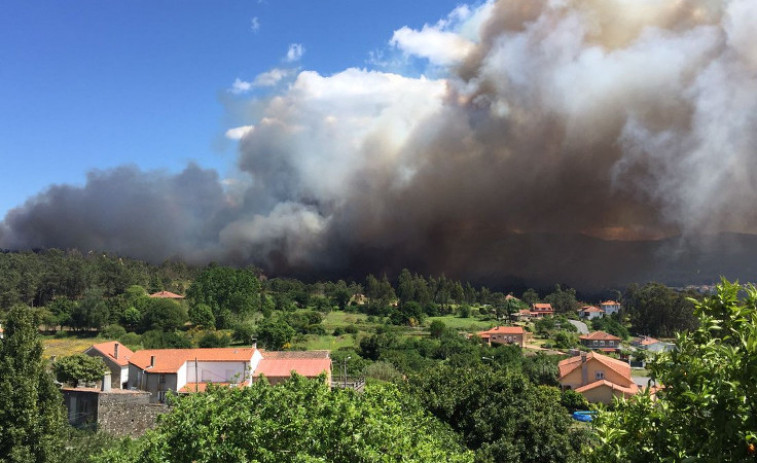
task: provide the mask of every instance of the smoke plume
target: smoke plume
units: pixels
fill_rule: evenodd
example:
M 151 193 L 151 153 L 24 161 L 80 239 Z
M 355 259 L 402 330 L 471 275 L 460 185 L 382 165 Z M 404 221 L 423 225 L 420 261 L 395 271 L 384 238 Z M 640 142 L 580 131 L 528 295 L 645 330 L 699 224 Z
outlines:
M 757 3 L 751 0 L 503 0 L 473 8 L 459 7 L 446 18 L 417 30 L 402 28 L 392 35 L 389 46 L 407 62 L 427 62 L 427 77 L 413 77 L 387 71 L 351 68 L 329 76 L 303 70 L 277 94 L 250 103 L 254 117 L 240 132 L 238 167 L 247 181 L 230 188 L 214 172 L 192 165 L 178 175 L 141 172 L 132 166 L 90 174 L 85 187 L 54 186 L 8 214 L 0 227 L 0 247 L 71 247 L 106 249 L 155 261 L 179 255 L 194 261 L 253 262 L 275 273 L 394 271 L 402 267 L 469 278 L 520 277 L 526 282 L 569 281 L 580 284 L 612 284 L 624 279 L 654 276 L 654 263 L 665 255 L 657 244 L 642 251 L 626 243 L 677 236 L 692 237 L 728 232 L 756 233 L 757 137 Z

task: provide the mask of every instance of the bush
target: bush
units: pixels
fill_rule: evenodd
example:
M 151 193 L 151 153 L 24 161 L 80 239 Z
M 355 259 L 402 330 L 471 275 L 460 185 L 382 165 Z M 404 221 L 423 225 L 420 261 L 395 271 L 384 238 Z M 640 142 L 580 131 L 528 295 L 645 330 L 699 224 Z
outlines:
M 208 332 L 203 335 L 197 345 L 201 348 L 218 348 L 229 347 L 231 339 L 227 334 L 220 332 Z
M 571 412 L 579 410 L 584 410 L 588 409 L 589 405 L 587 400 L 579 393 L 569 389 L 562 392 L 561 400 L 561 404 Z
M 77 386 L 79 381 L 92 382 L 102 379 L 106 369 L 104 361 L 99 357 L 94 357 L 84 354 L 78 354 L 70 356 L 63 357 L 54 364 L 54 370 L 59 381 Z
M 376 362 L 366 366 L 364 373 L 366 377 L 388 382 L 393 382 L 402 379 L 402 375 L 391 363 L 385 362 Z
M 142 338 L 138 333 L 129 332 L 119 337 L 118 340 L 123 344 L 132 349 L 132 350 L 138 346 L 142 343 Z
M 118 324 L 111 324 L 106 327 L 102 332 L 103 337 L 110 339 L 118 339 L 122 337 L 122 336 L 126 334 L 126 329 Z

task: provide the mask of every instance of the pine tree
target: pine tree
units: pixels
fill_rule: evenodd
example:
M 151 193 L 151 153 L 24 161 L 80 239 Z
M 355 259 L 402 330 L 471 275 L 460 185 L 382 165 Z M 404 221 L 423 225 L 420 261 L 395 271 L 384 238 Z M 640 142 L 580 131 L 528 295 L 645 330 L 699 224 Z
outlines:
M 58 461 L 63 442 L 61 435 L 65 428 L 65 418 L 61 395 L 50 376 L 46 371 L 42 358 L 42 345 L 37 332 L 37 319 L 30 308 L 22 306 L 16 306 L 10 310 L 5 327 L 5 338 L 0 341 L 0 463 L 44 463 Z

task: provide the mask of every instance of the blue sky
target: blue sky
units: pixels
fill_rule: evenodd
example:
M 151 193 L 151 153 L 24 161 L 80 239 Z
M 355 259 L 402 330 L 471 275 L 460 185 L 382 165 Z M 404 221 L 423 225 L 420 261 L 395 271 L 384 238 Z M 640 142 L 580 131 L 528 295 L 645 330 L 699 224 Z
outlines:
M 181 171 L 190 160 L 218 170 L 222 176 L 232 172 L 236 157 L 236 143 L 223 136 L 228 129 L 246 123 L 240 115 L 241 102 L 250 99 L 250 92 L 238 96 L 229 91 L 236 80 L 251 82 L 262 73 L 275 68 L 313 70 L 325 76 L 352 67 L 375 67 L 375 58 L 398 53 L 388 44 L 394 31 L 406 26 L 415 29 L 442 19 L 460 3 L 456 0 L 309 1 L 268 0 L 260 1 L 133 1 L 127 2 L 71 1 L 4 2 L 0 9 L 0 160 L 5 175 L 0 183 L 0 220 L 6 212 L 52 184 L 83 185 L 87 171 L 131 164 L 150 170 Z M 301 46 L 301 56 L 286 56 L 294 44 Z

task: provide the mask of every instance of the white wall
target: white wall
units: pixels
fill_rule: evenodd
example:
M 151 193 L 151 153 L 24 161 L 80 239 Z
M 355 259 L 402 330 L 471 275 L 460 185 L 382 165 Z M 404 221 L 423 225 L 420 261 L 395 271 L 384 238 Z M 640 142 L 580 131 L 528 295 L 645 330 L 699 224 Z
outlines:
M 250 374 L 250 363 L 245 361 L 227 362 L 208 362 L 198 361 L 195 369 L 195 360 L 191 360 L 185 363 L 186 382 L 192 383 L 195 382 L 212 382 L 216 383 L 223 382 L 243 382 Z M 199 379 L 195 376 L 195 370 L 197 370 L 197 375 Z
M 177 390 L 181 390 L 187 383 L 187 366 L 188 362 L 187 362 L 180 367 L 177 372 Z
M 121 366 L 121 371 L 120 382 L 122 386 L 124 382 L 125 383 L 128 382 L 129 376 L 129 366 L 124 366 L 122 368 Z

